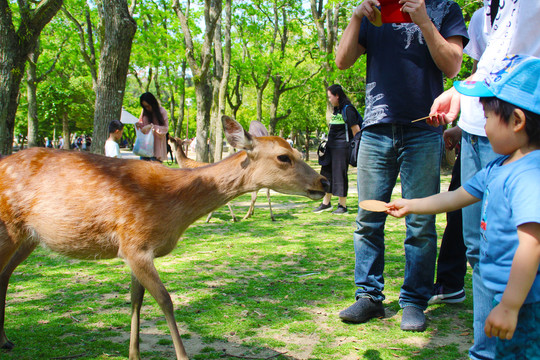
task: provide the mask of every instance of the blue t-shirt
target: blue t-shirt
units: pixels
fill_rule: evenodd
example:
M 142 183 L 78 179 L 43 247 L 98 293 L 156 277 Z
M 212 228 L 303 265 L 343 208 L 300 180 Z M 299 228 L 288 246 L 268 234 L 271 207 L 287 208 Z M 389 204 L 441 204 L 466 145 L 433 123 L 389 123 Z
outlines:
M 532 222 L 540 224 L 540 150 L 536 150 L 516 161 L 503 165 L 508 156 L 501 157 L 491 162 L 463 186 L 466 191 L 473 196 L 482 200 L 480 252 L 480 272 L 485 285 L 490 289 L 496 292 L 495 299 L 500 302 L 508 281 L 512 262 L 519 243 L 517 232 L 517 227 L 523 224 Z M 540 277 L 537 270 L 536 278 L 524 303 L 531 303 L 540 301 Z
M 414 126 L 442 133 L 442 127 L 433 127 L 428 125 L 423 121 L 411 124 L 411 120 L 423 117 L 428 115 L 434 99 L 443 92 L 443 74 L 433 60 L 425 40 L 419 27 L 413 23 L 391 24 L 384 24 L 380 27 L 373 26 L 364 16 L 361 26 L 358 43 L 366 49 L 367 72 L 365 110 L 363 128 L 373 125 L 383 123 L 410 124 Z M 464 47 L 468 41 L 468 35 L 460 7 L 455 2 L 446 0 L 425 0 L 426 10 L 436 28 L 443 37 L 462 36 Z

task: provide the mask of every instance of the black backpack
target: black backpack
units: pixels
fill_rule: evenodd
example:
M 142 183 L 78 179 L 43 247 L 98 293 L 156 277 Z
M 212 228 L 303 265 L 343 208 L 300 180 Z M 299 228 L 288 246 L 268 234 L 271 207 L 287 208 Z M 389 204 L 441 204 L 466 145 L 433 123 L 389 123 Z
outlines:
M 349 105 L 345 105 L 342 111 L 342 116 L 344 120 L 345 124 L 346 139 L 349 144 L 349 149 L 348 162 L 351 166 L 356 167 L 357 165 L 358 154 L 362 132 L 360 129 L 359 133 L 358 131 L 351 141 L 349 141 L 349 136 L 347 122 L 346 110 Z M 355 108 L 358 115 L 360 122 L 360 128 L 361 128 L 363 120 L 361 116 Z

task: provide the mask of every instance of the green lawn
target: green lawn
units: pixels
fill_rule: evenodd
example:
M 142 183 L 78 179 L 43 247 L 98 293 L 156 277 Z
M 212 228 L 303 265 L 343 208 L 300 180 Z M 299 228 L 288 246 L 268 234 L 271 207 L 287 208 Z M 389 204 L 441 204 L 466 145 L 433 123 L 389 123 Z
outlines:
M 403 240 L 405 228 L 403 219 L 388 218 L 386 230 L 386 318 L 359 325 L 341 323 L 337 313 L 352 303 L 355 289 L 353 281 L 354 255 L 352 240 L 357 199 L 355 191 L 348 197 L 349 215 L 336 216 L 329 213 L 313 214 L 311 210 L 320 203 L 299 197 L 272 194 L 276 222 L 270 221 L 265 195 L 261 192 L 255 214 L 251 219 L 232 224 L 227 208 L 219 209 L 208 225 L 202 218 L 189 229 L 171 254 L 154 262 L 173 299 L 176 317 L 190 358 L 195 359 L 425 359 L 467 359 L 467 350 L 472 341 L 472 304 L 469 273 L 466 279 L 467 301 L 456 305 L 439 305 L 427 308 L 428 328 L 424 333 L 403 332 L 399 328 L 401 313 L 398 303 L 399 289 L 402 283 L 404 266 Z M 6 333 L 16 346 L 12 351 L 0 350 L 0 359 L 126 359 L 128 354 L 130 310 L 129 270 L 121 260 L 91 261 L 71 260 L 39 247 L 16 271 L 11 280 L 6 309 Z M 173 347 L 164 318 L 154 299 L 147 294 L 142 312 L 141 350 L 144 359 L 174 359 Z M 233 201 L 233 207 L 240 218 L 246 213 L 249 194 Z M 438 230 L 441 235 L 445 225 L 444 214 L 437 217 Z M 443 190 L 449 185 L 449 175 L 443 175 Z M 355 169 L 351 169 L 351 186 L 355 187 Z

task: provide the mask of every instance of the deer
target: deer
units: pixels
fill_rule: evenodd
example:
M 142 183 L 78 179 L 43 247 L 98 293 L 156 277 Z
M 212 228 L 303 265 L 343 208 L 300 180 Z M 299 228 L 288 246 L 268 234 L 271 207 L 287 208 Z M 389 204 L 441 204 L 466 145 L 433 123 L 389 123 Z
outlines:
M 178 163 L 182 168 L 194 168 L 208 165 L 208 163 L 196 161 L 189 158 L 187 156 L 183 150 L 183 146 L 186 142 L 177 138 L 169 139 L 168 142 L 175 152 Z M 253 121 L 250 123 L 249 134 L 256 137 L 269 136 L 268 132 L 264 124 L 258 121 Z M 258 191 L 251 192 L 251 202 L 247 212 L 243 219 L 245 220 L 251 217 L 254 213 L 256 198 L 257 200 Z M 267 196 L 271 220 L 276 221 L 272 210 L 270 194 L 270 189 L 267 188 Z M 236 217 L 230 204 L 228 203 L 227 205 L 229 209 L 233 222 L 237 221 Z M 214 213 L 210 212 L 206 220 L 207 224 Z
M 223 115 L 222 121 L 226 137 L 231 146 L 242 150 L 214 164 L 193 169 L 171 169 L 161 164 L 131 159 L 110 158 L 95 154 L 64 150 L 33 148 L 23 150 L 0 160 L 0 348 L 13 349 L 15 344 L 8 339 L 5 332 L 5 307 L 8 284 L 13 271 L 41 244 L 65 256 L 90 260 L 98 259 L 121 258 L 131 270 L 131 326 L 129 352 L 129 360 L 140 359 L 139 342 L 140 312 L 145 291 L 150 293 L 164 314 L 173 343 L 177 360 L 189 360 L 181 339 L 174 315 L 172 300 L 154 265 L 154 259 L 169 254 L 176 246 L 182 234 L 196 220 L 242 194 L 264 188 L 269 188 L 282 193 L 305 196 L 314 200 L 321 199 L 328 190 L 329 182 L 302 160 L 300 153 L 279 137 L 252 137 L 232 118 Z
M 186 154 L 183 149 L 183 145 L 188 143 L 187 142 L 175 137 L 168 137 L 168 143 L 176 155 L 177 162 L 181 168 L 185 168 L 192 169 L 204 166 L 209 165 L 208 163 L 202 162 L 197 161 L 189 158 Z M 230 212 L 233 223 L 238 221 L 231 206 L 228 202 L 227 205 Z M 214 212 L 210 212 L 207 217 L 206 222 L 208 223 L 212 217 L 213 213 Z
M 253 121 L 250 123 L 249 132 L 250 134 L 257 137 L 267 136 L 269 135 L 268 131 L 265 126 L 261 122 L 257 121 Z M 258 194 L 258 190 L 251 193 L 251 202 L 247 212 L 243 219 L 244 220 L 249 219 L 253 215 Z M 272 210 L 270 193 L 270 189 L 268 187 L 266 190 L 267 198 L 269 206 L 270 216 L 272 221 L 276 221 Z

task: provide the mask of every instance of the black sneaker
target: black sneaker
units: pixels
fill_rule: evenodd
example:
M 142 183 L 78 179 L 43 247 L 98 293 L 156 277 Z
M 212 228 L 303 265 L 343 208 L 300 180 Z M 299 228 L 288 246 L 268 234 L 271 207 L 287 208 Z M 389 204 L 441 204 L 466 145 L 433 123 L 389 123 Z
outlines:
M 464 290 L 462 289 L 459 290 L 445 289 L 443 285 L 436 284 L 434 288 L 433 296 L 429 299 L 428 304 L 431 305 L 436 304 L 447 303 L 451 304 L 454 303 L 460 303 L 464 301 L 466 297 Z
M 328 211 L 332 210 L 332 206 L 331 203 L 324 205 L 326 204 L 321 203 L 321 205 L 319 207 L 315 208 L 313 212 L 316 213 L 320 213 L 324 211 Z
M 346 214 L 348 212 L 347 208 L 342 206 L 343 205 L 338 204 L 338 206 L 336 210 L 331 213 L 339 215 Z
M 343 321 L 353 323 L 362 323 L 376 317 L 381 318 L 385 316 L 385 312 L 383 304 L 379 301 L 375 301 L 368 297 L 364 297 L 358 299 L 354 304 L 339 313 L 339 316 Z

